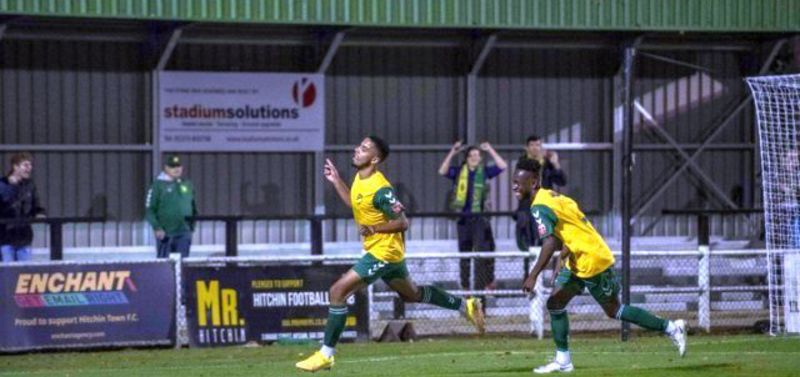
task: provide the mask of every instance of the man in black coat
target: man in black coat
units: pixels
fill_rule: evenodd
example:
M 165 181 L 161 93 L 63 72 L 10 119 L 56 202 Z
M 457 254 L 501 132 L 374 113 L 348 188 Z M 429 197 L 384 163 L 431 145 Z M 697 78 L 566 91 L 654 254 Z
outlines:
M 557 152 L 544 149 L 542 143 L 542 138 L 536 135 L 532 135 L 527 138 L 524 154 L 518 160 L 529 159 L 536 161 L 541 167 L 541 188 L 557 190 L 561 187 L 567 184 L 566 176 L 561 168 Z M 528 197 L 521 198 L 515 215 L 516 225 L 516 235 L 518 248 L 522 251 L 527 251 L 529 247 L 538 244 L 538 238 L 532 228 L 532 220 L 530 212 L 530 207 L 532 198 Z
M 3 262 L 26 261 L 31 259 L 31 246 L 33 238 L 33 231 L 31 225 L 25 221 L 35 217 L 43 217 L 45 210 L 40 204 L 38 193 L 31 177 L 33 166 L 33 159 L 30 153 L 22 152 L 13 155 L 11 159 L 11 170 L 7 176 L 0 178 L 0 219 L 7 220 L 18 220 L 19 222 L 0 224 L 0 250 Z

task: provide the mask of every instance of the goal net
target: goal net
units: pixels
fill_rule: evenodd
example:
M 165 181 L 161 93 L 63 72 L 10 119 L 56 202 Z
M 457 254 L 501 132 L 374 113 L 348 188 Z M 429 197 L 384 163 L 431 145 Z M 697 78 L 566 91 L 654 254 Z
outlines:
M 763 196 L 764 201 L 768 270 L 770 334 L 800 333 L 800 310 L 797 305 L 800 298 L 798 283 L 800 276 L 800 75 L 754 77 L 747 79 L 754 98 L 758 125 L 761 155 Z

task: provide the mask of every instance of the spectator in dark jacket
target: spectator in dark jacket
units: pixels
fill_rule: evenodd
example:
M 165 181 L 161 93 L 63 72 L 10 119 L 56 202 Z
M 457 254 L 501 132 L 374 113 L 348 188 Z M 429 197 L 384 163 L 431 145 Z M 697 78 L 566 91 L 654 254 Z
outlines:
M 542 168 L 541 187 L 547 189 L 559 190 L 557 188 L 567 185 L 566 176 L 561 168 L 557 152 L 551 150 L 547 150 L 543 148 L 541 136 L 532 135 L 527 138 L 525 152 L 520 159 L 531 159 L 537 161 Z
M 40 204 L 38 193 L 31 177 L 33 166 L 33 159 L 31 153 L 21 152 L 13 155 L 10 161 L 11 169 L 7 176 L 0 178 L 0 218 L 4 220 L 16 220 L 12 223 L 0 224 L 0 250 L 3 262 L 26 261 L 31 259 L 31 246 L 33 238 L 33 231 L 31 225 L 25 221 L 35 217 L 44 217 L 45 210 Z
M 544 149 L 542 143 L 542 138 L 536 135 L 531 135 L 526 139 L 525 153 L 520 157 L 519 161 L 526 159 L 530 159 L 536 161 L 542 167 L 541 174 L 541 188 L 557 190 L 559 187 L 567 185 L 566 176 L 561 168 L 557 152 Z M 516 235 L 518 248 L 523 251 L 527 251 L 530 246 L 534 246 L 539 242 L 535 232 L 531 230 L 532 219 L 530 213 L 531 197 L 521 197 L 519 203 L 515 216 L 516 224 Z

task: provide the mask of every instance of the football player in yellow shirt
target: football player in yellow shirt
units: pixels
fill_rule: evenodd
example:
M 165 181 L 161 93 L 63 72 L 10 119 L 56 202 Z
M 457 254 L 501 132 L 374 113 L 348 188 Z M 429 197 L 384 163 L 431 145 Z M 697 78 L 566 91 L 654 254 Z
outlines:
M 662 332 L 670 337 L 681 357 L 685 354 L 686 340 L 686 326 L 683 320 L 670 321 L 658 317 L 643 309 L 633 306 L 621 305 L 618 296 L 621 286 L 613 270 L 614 258 L 608 246 L 582 212 L 574 200 L 557 192 L 540 187 L 540 164 L 534 160 L 524 159 L 517 164 L 513 179 L 512 189 L 518 198 L 530 193 L 533 200 L 531 209 L 542 245 L 537 261 L 523 284 L 523 290 L 528 293 L 533 292 L 537 278 L 556 250 L 561 250 L 561 268 L 555 280 L 555 287 L 546 303 L 551 319 L 551 328 L 556 347 L 556 357 L 552 362 L 534 369 L 534 373 L 570 372 L 574 369 L 568 347 L 569 324 L 565 308 L 571 299 L 587 289 L 608 317 L 634 323 L 646 329 Z
M 466 300 L 452 295 L 434 286 L 416 286 L 410 278 L 404 259 L 405 250 L 404 233 L 409 225 L 403 206 L 398 200 L 390 183 L 378 169 L 378 165 L 384 161 L 389 153 L 389 145 L 378 137 L 368 136 L 355 148 L 352 163 L 357 170 L 351 188 L 342 180 L 337 169 L 329 159 L 325 161 L 324 176 L 333 186 L 342 201 L 353 210 L 354 219 L 359 228 L 365 253 L 350 270 L 332 285 L 329 294 L 330 304 L 323 345 L 320 350 L 296 365 L 300 370 L 312 372 L 323 369 L 330 369 L 334 364 L 335 347 L 345 327 L 347 312 L 346 299 L 355 292 L 381 279 L 406 302 L 420 302 L 462 312 L 481 334 L 484 330 L 484 319 L 480 301 L 473 298 Z

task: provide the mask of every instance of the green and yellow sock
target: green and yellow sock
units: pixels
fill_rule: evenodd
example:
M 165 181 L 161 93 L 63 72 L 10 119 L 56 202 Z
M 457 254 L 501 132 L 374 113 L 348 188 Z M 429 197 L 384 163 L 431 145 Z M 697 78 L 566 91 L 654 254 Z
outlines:
M 568 351 L 569 323 L 568 316 L 565 308 L 558 310 L 549 310 L 551 322 L 551 329 L 556 347 L 557 351 Z
M 421 286 L 419 288 L 421 292 L 421 302 L 453 310 L 459 310 L 462 304 L 463 299 L 448 293 L 441 289 L 434 286 Z
M 621 305 L 617 313 L 616 318 L 624 321 L 633 323 L 645 329 L 663 332 L 666 330 L 668 324 L 667 320 L 660 318 L 645 310 L 634 306 Z
M 328 319 L 326 323 L 324 339 L 324 345 L 333 348 L 335 347 L 346 325 L 347 313 L 347 305 L 337 306 L 332 306 L 329 307 L 329 312 Z

